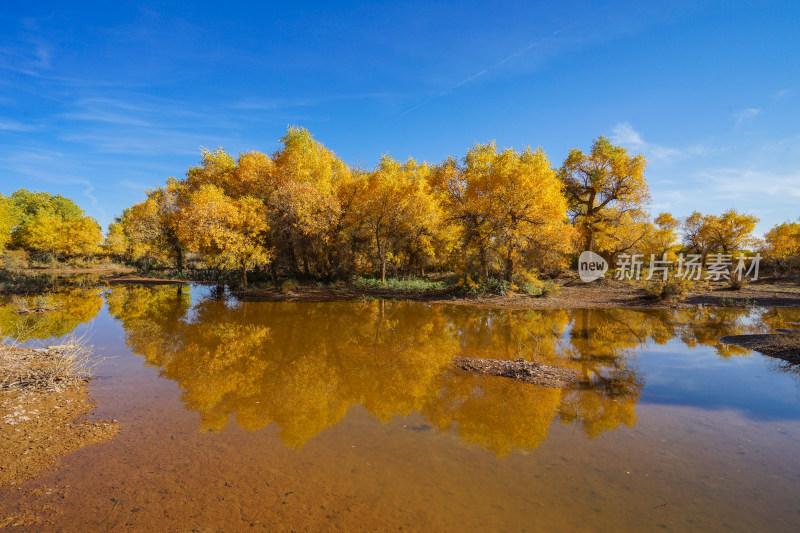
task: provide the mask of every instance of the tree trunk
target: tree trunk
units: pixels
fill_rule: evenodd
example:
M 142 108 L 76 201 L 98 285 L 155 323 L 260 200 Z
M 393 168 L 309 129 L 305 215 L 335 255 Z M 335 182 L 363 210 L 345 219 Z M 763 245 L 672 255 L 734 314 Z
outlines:
M 242 285 L 243 287 L 247 287 L 247 270 L 245 262 L 243 261 L 241 265 L 241 279 Z
M 294 243 L 290 243 L 289 248 L 290 252 L 291 272 L 296 278 L 300 278 L 300 271 L 298 266 L 298 262 L 296 253 Z
M 375 231 L 376 247 L 381 264 L 381 282 L 385 284 L 386 265 L 386 261 L 383 249 L 381 242 L 379 228 L 376 226 Z
M 505 280 L 511 284 L 513 278 L 514 264 L 513 256 L 513 252 L 510 250 L 507 256 Z
M 273 260 L 274 261 L 270 261 L 270 271 L 272 283 L 277 286 L 277 279 L 278 281 L 277 272 L 277 265 L 275 261 Z
M 489 276 L 487 253 L 485 245 L 482 242 L 480 245 L 480 256 L 482 273 L 482 278 L 484 281 L 488 280 Z

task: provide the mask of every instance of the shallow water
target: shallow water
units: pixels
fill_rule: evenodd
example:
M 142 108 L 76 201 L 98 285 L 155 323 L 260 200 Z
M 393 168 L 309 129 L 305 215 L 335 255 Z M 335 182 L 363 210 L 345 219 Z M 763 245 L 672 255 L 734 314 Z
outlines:
M 206 288 L 116 286 L 103 292 L 88 290 L 53 296 L 65 310 L 74 300 L 73 314 L 28 317 L 24 330 L 31 342 L 69 331 L 88 332 L 102 360 L 92 383 L 98 418 L 117 418 L 123 426 L 115 440 L 68 455 L 53 473 L 24 487 L 47 486 L 53 494 L 21 503 L 52 518 L 34 530 L 168 530 L 172 531 L 301 530 L 523 531 L 552 530 L 794 530 L 800 519 L 800 456 L 800 388 L 794 370 L 761 355 L 717 343 L 722 335 L 763 331 L 800 322 L 798 309 L 563 310 L 513 311 L 388 301 L 311 303 L 214 301 Z M 591 388 L 549 389 L 498 377 L 475 376 L 452 370 L 449 361 L 456 356 L 522 359 L 573 367 L 592 379 Z M 0 327 L 9 332 L 15 315 L 0 307 Z M 16 502 L 18 492 L 0 491 L 0 500 Z

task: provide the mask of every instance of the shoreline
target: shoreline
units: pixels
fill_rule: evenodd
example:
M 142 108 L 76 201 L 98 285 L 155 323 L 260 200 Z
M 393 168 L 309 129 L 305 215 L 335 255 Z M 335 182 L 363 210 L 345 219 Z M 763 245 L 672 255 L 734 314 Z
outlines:
M 720 337 L 720 342 L 755 351 L 766 356 L 782 360 L 792 365 L 800 364 L 800 329 L 779 329 L 772 333 L 760 334 L 732 335 Z
M 641 283 L 622 281 L 606 278 L 584 284 L 572 272 L 551 281 L 552 289 L 547 295 L 535 296 L 523 293 L 510 293 L 504 296 L 490 294 L 466 295 L 455 286 L 442 289 L 411 289 L 370 287 L 344 282 L 325 284 L 311 282 L 279 287 L 263 286 L 256 288 L 232 288 L 229 293 L 244 301 L 306 302 L 353 301 L 376 299 L 403 300 L 484 308 L 527 309 L 590 308 L 625 308 L 648 309 L 679 308 L 701 305 L 727 307 L 800 307 L 800 280 L 791 278 L 778 280 L 766 278 L 750 283 L 737 290 L 730 289 L 725 282 L 720 282 L 689 293 L 681 299 L 659 299 L 650 297 Z M 122 273 L 119 269 L 52 271 L 66 281 L 62 287 L 70 287 L 68 279 L 86 274 L 97 275 L 95 283 L 99 286 L 117 284 L 163 285 L 192 283 L 215 284 L 208 279 L 193 279 L 190 275 L 180 278 L 170 277 L 170 271 L 153 272 L 152 275 L 130 270 Z M 62 288 L 58 285 L 26 287 L 22 281 L 19 291 L 5 289 L 6 294 L 29 293 Z
M 347 286 L 318 288 L 311 286 L 299 286 L 287 291 L 274 288 L 239 290 L 232 291 L 233 295 L 245 301 L 305 302 L 352 301 L 375 299 L 404 300 L 482 308 L 517 309 L 540 309 L 623 308 L 646 309 L 682 308 L 700 305 L 726 307 L 800 307 L 800 283 L 768 281 L 762 284 L 753 284 L 738 290 L 733 290 L 721 285 L 702 292 L 691 293 L 679 300 L 660 300 L 649 298 L 645 290 L 640 286 L 624 282 L 604 282 L 557 284 L 553 292 L 545 296 L 533 296 L 525 294 L 462 296 L 451 290 L 434 290 L 428 291 L 410 290 L 377 289 Z
M 120 431 L 117 421 L 95 421 L 88 418 L 96 404 L 91 397 L 87 377 L 62 371 L 63 364 L 59 359 L 61 351 L 58 346 L 47 349 L 23 348 L 0 344 L 0 487 L 15 486 L 40 477 L 57 465 L 62 457 L 87 445 L 104 442 L 114 437 Z

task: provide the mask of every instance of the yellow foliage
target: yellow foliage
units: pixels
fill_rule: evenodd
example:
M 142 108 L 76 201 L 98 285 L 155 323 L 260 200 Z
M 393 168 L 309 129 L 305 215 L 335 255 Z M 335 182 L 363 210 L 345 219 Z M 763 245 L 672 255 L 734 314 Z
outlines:
M 571 150 L 560 170 L 560 175 L 563 180 L 572 218 L 581 234 L 581 245 L 583 250 L 605 251 L 599 244 L 595 246 L 595 234 L 600 233 L 613 236 L 624 215 L 643 210 L 649 199 L 648 187 L 644 173 L 646 161 L 642 155 L 631 157 L 624 148 L 612 145 L 606 138 L 601 136 L 593 143 L 590 154 L 585 154 L 579 149 Z
M 777 275 L 783 274 L 800 263 L 800 223 L 784 223 L 775 226 L 766 233 L 765 237 L 764 256 L 773 263 Z
M 264 214 L 263 204 L 256 199 L 249 197 L 231 198 L 218 186 L 205 183 L 195 190 L 189 191 L 182 201 L 183 205 L 177 231 L 179 239 L 190 249 L 202 254 L 210 264 L 223 268 L 241 268 L 243 285 L 247 284 L 246 272 L 248 268 L 269 262 L 272 253 L 263 246 L 263 234 L 269 229 Z
M 19 216 L 19 211 L 14 204 L 12 199 L 1 194 L 0 195 L 0 255 L 11 240 L 11 234 L 18 222 Z
M 728 253 L 755 245 L 756 241 L 751 235 L 759 219 L 755 216 L 739 213 L 733 208 L 720 215 L 704 215 L 696 210 L 684 220 L 684 243 L 693 251 L 702 255 L 717 251 Z

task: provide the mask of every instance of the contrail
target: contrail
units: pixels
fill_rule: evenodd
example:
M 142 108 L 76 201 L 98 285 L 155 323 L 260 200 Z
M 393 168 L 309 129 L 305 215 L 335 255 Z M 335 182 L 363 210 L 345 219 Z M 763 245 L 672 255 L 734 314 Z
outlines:
M 523 48 L 481 71 L 468 77 L 446 90 L 412 107 L 401 114 L 401 116 L 404 116 L 436 99 L 446 95 L 459 87 L 476 79 L 490 71 L 500 66 L 510 60 L 526 52 L 542 43 L 547 38 L 543 38 Z M 551 36 L 557 35 L 561 31 L 555 31 Z

